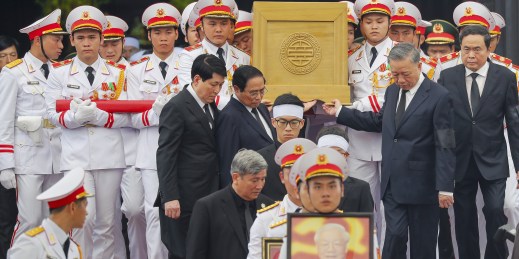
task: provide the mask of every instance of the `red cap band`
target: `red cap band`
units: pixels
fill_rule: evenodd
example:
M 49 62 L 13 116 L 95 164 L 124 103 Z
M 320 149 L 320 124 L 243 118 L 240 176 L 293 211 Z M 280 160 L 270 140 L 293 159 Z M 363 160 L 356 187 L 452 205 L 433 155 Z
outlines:
M 384 13 L 388 15 L 391 15 L 391 11 L 386 5 L 378 3 L 374 3 L 376 4 L 368 4 L 363 7 L 361 11 L 361 16 L 367 13 Z
M 42 35 L 57 31 L 61 31 L 63 30 L 59 24 L 57 23 L 54 23 L 47 25 L 40 28 L 29 33 L 28 34 L 30 40 L 32 40 L 36 37 L 38 36 L 42 36 Z
M 231 11 L 230 7 L 228 6 L 223 5 L 217 6 L 212 5 L 201 9 L 199 13 L 199 16 L 202 17 L 209 15 L 224 15 L 229 16 L 233 19 L 235 19 L 234 15 Z
M 122 29 L 118 28 L 111 28 L 104 31 L 103 32 L 103 36 L 106 37 L 124 37 L 124 31 Z
M 86 192 L 83 186 L 82 186 L 67 196 L 61 199 L 53 201 L 49 201 L 48 204 L 49 208 L 52 209 L 62 207 L 71 203 L 77 200 L 78 200 L 78 196 Z
M 468 16 L 465 16 L 461 17 L 459 22 L 459 26 L 472 25 L 482 25 L 486 27 L 487 29 L 490 26 L 487 20 L 484 18 L 480 16 L 476 15 L 472 15 Z
M 170 16 L 166 16 L 162 17 L 155 17 L 151 18 L 148 22 L 148 27 L 151 27 L 159 25 L 163 25 L 178 26 L 178 22 L 174 17 Z
M 102 31 L 102 27 L 101 23 L 96 20 L 92 19 L 80 19 L 73 23 L 71 27 L 71 31 L 73 32 L 78 29 L 83 28 L 90 28 Z

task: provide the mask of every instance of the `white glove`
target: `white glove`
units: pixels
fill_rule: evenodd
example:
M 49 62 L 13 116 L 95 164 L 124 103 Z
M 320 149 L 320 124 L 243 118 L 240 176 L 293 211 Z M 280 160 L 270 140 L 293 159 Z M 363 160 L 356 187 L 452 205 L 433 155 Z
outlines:
M 88 105 L 79 104 L 77 111 L 74 115 L 74 120 L 75 118 L 76 122 L 82 125 L 87 124 L 85 123 L 93 121 L 97 118 L 96 117 L 97 108 L 95 103 L 90 104 L 89 102 Z
M 70 108 L 69 110 L 75 113 L 76 111 L 77 113 L 78 106 L 83 103 L 83 99 L 82 101 L 81 99 L 76 97 L 72 100 L 71 100 L 70 104 Z
M 6 189 L 9 189 L 16 188 L 16 179 L 15 174 L 13 169 L 5 169 L 0 171 L 0 182 L 2 186 Z
M 152 106 L 152 109 L 157 116 L 161 116 L 160 115 L 163 108 L 169 100 L 168 96 L 158 96 Z

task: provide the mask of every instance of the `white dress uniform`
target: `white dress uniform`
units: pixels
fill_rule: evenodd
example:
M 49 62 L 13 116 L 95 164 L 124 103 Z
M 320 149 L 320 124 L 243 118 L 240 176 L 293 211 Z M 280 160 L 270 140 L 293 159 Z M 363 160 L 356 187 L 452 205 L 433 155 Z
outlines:
M 133 127 L 140 130 L 136 146 L 135 168 L 140 171 L 143 185 L 144 209 L 146 221 L 146 229 L 147 253 L 149 258 L 167 258 L 168 252 L 161 240 L 159 214 L 158 208 L 153 206 L 157 197 L 159 182 L 157 173 L 156 152 L 158 148 L 159 131 L 158 130 L 159 116 L 153 108 L 144 112 L 132 114 L 131 118 Z M 161 98 L 168 100 L 181 91 L 182 87 L 178 82 L 178 70 L 176 69 L 177 55 L 173 52 L 165 60 L 161 60 L 155 53 L 149 55 L 131 63 L 127 73 L 128 95 L 129 100 L 157 100 Z M 147 8 L 142 15 L 142 22 L 149 29 L 156 27 L 171 26 L 180 26 L 181 15 L 174 6 L 164 3 L 158 3 Z M 166 76 L 162 75 L 160 63 L 166 62 Z
M 421 51 L 420 54 L 420 61 L 422 65 L 421 71 L 431 80 L 435 82 L 438 80 L 440 75 L 441 69 L 437 60 L 433 58 L 431 58 Z
M 72 59 L 53 64 L 55 69 L 49 78 L 49 84 L 45 91 L 48 118 L 53 124 L 58 125 L 62 128 L 62 145 L 61 170 L 66 172 L 76 167 L 80 167 L 86 170 L 85 187 L 90 193 L 95 193 L 97 197 L 87 204 L 88 214 L 84 228 L 74 230 L 73 237 L 84 247 L 85 258 L 113 258 L 114 252 L 115 202 L 119 199 L 122 174 L 126 166 L 122 135 L 119 128 L 129 126 L 130 122 L 129 116 L 125 114 L 109 113 L 95 107 L 95 119 L 83 124 L 75 120 L 82 106 L 91 106 L 86 101 L 80 104 L 76 112 L 70 110 L 56 113 L 56 100 L 60 99 L 105 100 L 126 100 L 126 90 L 124 84 L 124 71 L 125 67 L 98 57 L 96 61 L 90 65 L 94 71 L 94 79 L 92 85 L 88 82 L 86 69 L 90 66 L 83 63 L 78 56 Z M 80 6 L 71 11 L 67 19 L 67 31 L 72 32 L 78 28 L 89 28 L 101 31 L 106 27 L 107 21 L 102 12 L 92 6 Z M 96 228 L 96 236 L 92 234 Z
M 61 149 L 60 138 L 61 130 L 47 121 L 44 91 L 47 84 L 47 80 L 42 69 L 43 62 L 28 51 L 23 58 L 14 61 L 4 67 L 0 76 L 0 95 L 2 99 L 0 106 L 0 171 L 6 170 L 13 170 L 16 175 L 18 216 L 12 241 L 16 241 L 25 232 L 39 225 L 48 214 L 48 206 L 44 203 L 35 199 L 37 195 L 52 185 L 62 177 L 59 168 L 59 162 Z M 20 31 L 24 33 L 28 33 L 31 40 L 35 37 L 44 35 L 42 28 L 54 27 L 53 31 L 44 34 L 54 33 L 63 34 L 63 30 L 56 22 L 62 11 L 58 9 L 47 16 Z M 51 61 L 44 63 L 51 71 Z
M 67 256 L 64 251 L 63 245 L 68 237 L 68 233 L 66 233 L 55 223 L 49 219 L 44 219 L 40 226 L 32 229 L 28 231 L 18 239 L 17 243 L 8 252 L 7 258 L 12 259 L 67 259 L 80 259 L 82 258 L 80 246 L 74 241 L 71 238 Z
M 232 82 L 232 76 L 237 68 L 243 65 L 250 65 L 251 63 L 249 55 L 235 47 L 226 43 L 222 47 L 224 50 L 224 54 L 227 73 L 227 76 L 220 92 L 216 98 L 215 102 L 220 110 L 228 103 L 233 93 Z M 186 47 L 180 55 L 178 64 L 179 76 L 179 81 L 181 85 L 190 84 L 191 82 L 191 68 L 195 58 L 202 54 L 212 54 L 218 57 L 217 52 L 218 48 L 205 39 L 202 42 L 192 46 Z

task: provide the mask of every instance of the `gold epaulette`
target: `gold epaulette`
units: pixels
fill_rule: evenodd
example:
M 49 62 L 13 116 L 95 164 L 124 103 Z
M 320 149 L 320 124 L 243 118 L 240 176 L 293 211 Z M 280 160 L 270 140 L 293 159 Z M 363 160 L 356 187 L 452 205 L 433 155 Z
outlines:
M 455 53 L 451 53 L 444 56 L 440 58 L 440 62 L 444 63 L 445 62 L 453 59 L 458 57 L 461 54 L 458 52 L 453 52 Z
M 201 47 L 202 47 L 202 43 L 197 43 L 197 44 L 190 46 L 186 47 L 185 50 L 190 51 L 197 49 Z
M 274 208 L 278 206 L 279 204 L 280 206 L 280 202 L 278 201 L 276 201 L 276 202 L 264 208 L 257 210 L 258 215 L 259 214 L 265 212 Z
M 24 62 L 23 61 L 22 59 L 17 59 L 11 62 L 6 65 L 5 66 L 10 69 L 17 66 L 18 65 Z
M 54 68 L 58 68 L 65 65 L 72 63 L 72 59 L 68 59 L 64 60 L 60 62 L 52 63 L 52 65 Z
M 33 237 L 45 231 L 45 229 L 41 226 L 34 228 L 25 232 L 25 234 L 31 237 Z
M 336 213 L 344 213 L 344 211 L 339 209 L 338 210 L 337 208 Z
M 286 218 L 282 220 L 281 221 L 275 222 L 269 226 L 271 229 L 284 224 L 287 223 L 287 219 Z
M 134 66 L 150 59 L 149 58 L 147 55 L 146 57 L 144 57 L 138 60 L 134 61 L 130 63 L 130 66 Z
M 125 70 L 126 68 L 126 66 L 122 64 L 119 64 L 115 62 L 108 60 L 106 60 L 106 64 L 110 65 L 111 66 L 115 67 L 121 70 Z
M 502 56 L 498 55 L 494 53 L 492 53 L 491 56 L 491 58 L 507 65 L 508 67 L 512 62 L 512 60 Z
M 362 47 L 362 45 L 358 45 L 358 46 L 354 48 L 349 50 L 348 53 L 348 57 L 350 56 L 360 48 Z
M 436 60 L 432 58 L 428 59 L 424 57 L 421 57 L 420 59 L 422 63 L 424 63 L 430 66 L 431 67 L 436 68 L 437 64 Z
M 512 64 L 512 68 L 519 71 L 519 65 Z

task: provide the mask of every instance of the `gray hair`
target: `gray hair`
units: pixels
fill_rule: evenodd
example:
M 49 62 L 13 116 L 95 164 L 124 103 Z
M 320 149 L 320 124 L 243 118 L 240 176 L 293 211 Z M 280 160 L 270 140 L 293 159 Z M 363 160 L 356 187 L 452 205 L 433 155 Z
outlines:
M 252 150 L 242 149 L 235 155 L 231 164 L 231 173 L 237 173 L 242 176 L 249 174 L 253 175 L 257 174 L 263 170 L 267 169 L 268 165 L 264 158 L 257 152 Z
M 400 43 L 395 46 L 392 49 L 389 54 L 388 59 L 390 61 L 401 61 L 405 59 L 410 59 L 413 63 L 418 64 L 420 61 L 420 53 L 412 44 L 408 43 Z
M 342 225 L 335 223 L 328 223 L 324 225 L 317 230 L 314 236 L 314 240 L 316 244 L 317 243 L 323 231 L 324 232 L 325 232 L 329 230 L 336 230 L 340 232 L 341 233 L 341 237 L 347 242 L 349 242 L 350 236 L 350 235 Z

